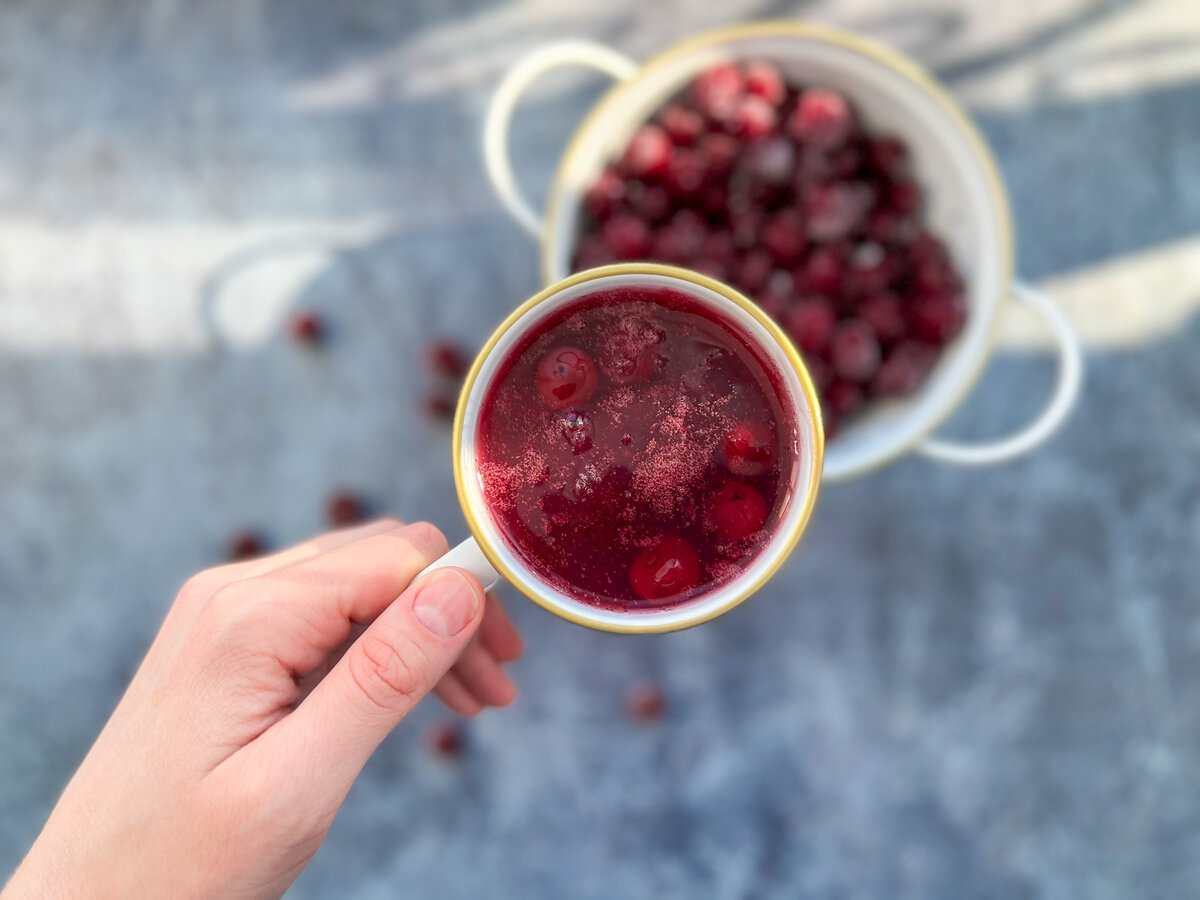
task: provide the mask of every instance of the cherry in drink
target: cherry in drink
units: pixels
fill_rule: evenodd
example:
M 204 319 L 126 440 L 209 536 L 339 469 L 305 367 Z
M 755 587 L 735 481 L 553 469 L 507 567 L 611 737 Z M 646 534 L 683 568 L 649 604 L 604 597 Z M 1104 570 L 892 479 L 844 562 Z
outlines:
M 512 550 L 546 583 L 582 602 L 620 611 L 682 604 L 734 579 L 766 544 L 785 511 L 800 451 L 799 426 L 780 401 L 782 377 L 738 327 L 692 296 L 671 288 L 623 286 L 596 291 L 553 313 L 527 334 L 500 366 L 485 395 L 477 433 L 479 479 L 488 508 Z

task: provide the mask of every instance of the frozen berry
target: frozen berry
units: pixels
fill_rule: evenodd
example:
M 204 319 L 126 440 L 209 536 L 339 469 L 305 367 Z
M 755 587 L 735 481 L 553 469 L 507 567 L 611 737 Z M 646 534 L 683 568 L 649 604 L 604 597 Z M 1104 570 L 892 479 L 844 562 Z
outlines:
M 260 533 L 247 530 L 236 534 L 231 538 L 228 547 L 228 559 L 232 561 L 243 561 L 261 556 L 266 550 L 265 542 Z
M 885 137 L 871 140 L 867 142 L 867 150 L 868 158 L 873 168 L 883 176 L 892 177 L 899 173 L 907 163 L 908 150 L 902 142 L 894 138 Z
M 898 344 L 887 353 L 870 385 L 871 395 L 883 397 L 897 397 L 910 395 L 924 380 L 932 367 L 937 352 L 927 344 L 908 341 Z
M 782 103 L 786 95 L 786 89 L 782 76 L 777 67 L 769 63 L 761 61 L 754 61 L 747 64 L 745 68 L 745 89 L 746 93 L 762 98 L 773 106 L 777 106 Z
M 739 166 L 738 176 L 771 186 L 786 186 L 790 181 L 794 172 L 796 152 L 794 144 L 787 137 L 777 136 L 756 144 L 746 154 Z
M 840 290 L 845 270 L 843 259 L 835 247 L 816 247 L 810 254 L 804 264 L 797 270 L 796 281 L 798 290 L 804 293 L 812 293 L 830 297 L 836 297 Z
M 919 297 L 913 301 L 908 310 L 909 319 L 914 335 L 934 343 L 944 343 L 959 333 L 964 325 L 966 310 L 962 297 L 954 294 Z
M 808 236 L 816 242 L 833 242 L 849 236 L 863 224 L 869 207 L 869 196 L 861 185 L 848 182 L 835 182 L 816 186 L 805 194 L 804 205 Z
M 750 485 L 737 481 L 730 480 L 721 485 L 710 499 L 707 508 L 707 524 L 719 541 L 726 542 L 740 541 L 758 532 L 766 521 L 768 511 L 766 503 L 761 493 Z
M 426 347 L 426 363 L 429 370 L 432 374 L 456 380 L 462 379 L 465 375 L 469 365 L 467 356 L 457 345 L 445 340 L 435 340 Z
M 830 339 L 828 355 L 831 366 L 838 377 L 850 381 L 861 382 L 869 380 L 876 372 L 880 363 L 880 347 L 875 335 L 866 323 L 856 320 L 849 320 L 839 324 L 835 329 Z
M 553 409 L 562 409 L 585 402 L 593 393 L 598 383 L 598 375 L 595 364 L 585 352 L 575 347 L 559 347 L 548 352 L 540 361 L 537 367 L 535 379 L 538 390 L 544 402 Z
M 574 272 L 610 264 L 616 262 L 618 259 L 600 234 L 590 234 L 582 240 L 574 255 L 573 266 Z
M 923 200 L 923 192 L 913 181 L 897 181 L 892 184 L 888 193 L 888 202 L 891 208 L 896 212 L 903 215 L 914 213 L 920 208 Z
M 812 297 L 798 301 L 790 310 L 785 321 L 786 329 L 801 351 L 807 354 L 818 354 L 827 346 L 837 318 L 832 303 L 827 299 L 820 297 Z
M 881 343 L 889 343 L 902 337 L 906 330 L 905 318 L 900 302 L 894 293 L 880 293 L 865 299 L 857 311 L 858 318 L 869 326 Z
M 311 345 L 321 344 L 327 335 L 327 328 L 324 319 L 316 313 L 309 311 L 302 311 L 294 314 L 290 322 L 290 332 L 294 340 L 300 343 Z
M 736 426 L 727 434 L 722 446 L 722 460 L 726 468 L 735 475 L 746 477 L 760 475 L 769 470 L 775 458 L 775 446 L 774 437 L 770 428 L 762 422 L 746 422 Z
M 684 264 L 700 253 L 706 234 L 704 224 L 698 215 L 691 210 L 684 209 L 679 211 L 655 236 L 651 252 L 655 259 L 676 264 Z
M 594 218 L 603 219 L 607 217 L 625 197 L 626 187 L 624 179 L 613 169 L 606 168 L 583 196 L 585 207 Z
M 777 123 L 776 111 L 770 103 L 758 96 L 746 96 L 737 101 L 726 120 L 726 126 L 732 134 L 750 140 L 755 140 L 766 137 L 776 129 Z
M 824 390 L 824 398 L 827 409 L 840 419 L 844 419 L 858 410 L 864 402 L 864 394 L 860 385 L 849 381 L 834 381 Z
M 637 178 L 649 178 L 663 176 L 666 172 L 671 152 L 671 142 L 666 132 L 660 127 L 651 124 L 642 126 L 633 136 L 627 146 L 621 161 L 622 169 L 631 176 Z
M 449 421 L 453 419 L 456 411 L 456 404 L 453 399 L 441 393 L 434 392 L 427 395 L 423 398 L 422 407 L 427 416 L 434 419 Z
M 672 598 L 698 587 L 701 581 L 702 572 L 700 560 L 694 548 L 684 539 L 673 536 L 667 536 L 658 541 L 655 545 L 643 551 L 634 561 L 630 568 L 630 583 L 635 593 L 645 601 L 659 601 Z
M 344 527 L 362 522 L 366 517 L 366 505 L 361 497 L 346 491 L 338 491 L 328 498 L 326 505 L 326 519 L 329 525 L 336 527 Z
M 639 217 L 630 213 L 618 213 L 604 223 L 600 232 L 606 244 L 619 259 L 632 260 L 644 257 L 650 249 L 652 238 L 650 229 L 645 221 Z
M 696 145 L 697 150 L 701 153 L 708 172 L 714 177 L 720 177 L 728 174 L 733 168 L 741 152 L 741 143 L 734 137 L 717 132 L 712 132 L 701 136 Z
M 451 758 L 459 756 L 463 749 L 464 740 L 461 730 L 455 723 L 444 721 L 431 725 L 426 734 L 426 744 L 433 755 L 443 758 Z
M 673 143 L 678 146 L 691 146 L 700 136 L 704 132 L 705 126 L 703 117 L 698 113 L 683 106 L 676 105 L 665 108 L 659 116 L 659 122 Z
M 802 92 L 789 125 L 792 134 L 796 139 L 824 149 L 833 149 L 843 144 L 854 130 L 854 118 L 848 103 L 841 94 L 823 88 L 811 88 Z
M 666 188 L 661 185 L 633 182 L 628 187 L 629 206 L 647 221 L 653 223 L 659 223 L 669 216 L 672 210 L 672 199 Z
M 757 294 L 765 287 L 768 279 L 775 267 L 775 263 L 770 254 L 763 250 L 752 250 L 744 255 L 733 267 L 732 276 L 736 285 L 743 290 L 751 294 Z
M 722 229 L 710 231 L 705 235 L 700 253 L 702 258 L 719 263 L 723 266 L 728 266 L 733 262 L 736 252 L 733 236 L 730 231 Z
M 743 93 L 746 87 L 745 78 L 738 66 L 732 63 L 725 63 L 713 67 L 704 72 L 692 83 L 690 91 L 692 99 L 698 109 L 712 119 L 721 120 L 725 118 Z
M 785 209 L 767 219 L 762 229 L 761 240 L 763 246 L 779 264 L 788 265 L 796 263 L 802 256 L 806 246 L 805 225 L 804 217 L 796 209 Z
M 653 685 L 643 684 L 630 689 L 627 698 L 627 706 L 630 717 L 637 723 L 646 723 L 658 720 L 664 715 L 667 706 L 666 699 L 661 691 Z
M 677 197 L 689 198 L 697 194 L 704 185 L 706 174 L 706 165 L 701 152 L 681 148 L 676 150 L 671 154 L 665 177 L 665 183 L 670 192 Z

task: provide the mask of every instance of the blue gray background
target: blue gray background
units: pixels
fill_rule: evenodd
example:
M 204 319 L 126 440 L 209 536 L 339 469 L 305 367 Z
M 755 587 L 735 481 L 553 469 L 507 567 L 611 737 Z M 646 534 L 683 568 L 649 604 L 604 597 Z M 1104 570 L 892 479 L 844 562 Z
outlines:
M 432 519 L 456 539 L 465 532 L 452 492 L 447 431 L 419 418 L 420 346 L 431 335 L 455 335 L 475 347 L 509 308 L 537 288 L 535 249 L 502 213 L 483 176 L 478 131 L 489 94 L 503 69 L 545 39 L 591 35 L 639 57 L 702 27 L 742 18 L 807 17 L 858 29 L 904 48 L 946 81 L 991 139 L 1013 195 L 1022 275 L 1059 293 L 1089 344 L 1089 378 L 1080 409 L 1057 439 L 1023 462 L 994 470 L 960 471 L 913 459 L 822 495 L 814 525 L 781 576 L 743 607 L 702 629 L 649 640 L 591 634 L 509 597 L 528 642 L 518 705 L 470 723 L 467 756 L 448 765 L 425 755 L 420 730 L 441 713 L 428 703 L 377 752 L 293 897 L 449 897 L 1182 898 L 1200 895 L 1200 316 L 1200 16 L 1191 0 L 956 4 L 945 2 L 488 2 L 69 0 L 53 4 L 12 1 L 0 8 L 0 669 L 0 872 L 15 865 L 115 702 L 183 578 L 219 559 L 233 529 L 260 526 L 284 544 L 321 528 L 324 497 L 338 485 L 364 491 L 387 513 Z M 1016 320 L 987 376 L 950 428 L 961 437 L 993 435 L 1031 415 L 1053 381 L 1045 346 Z M 513 144 L 527 189 L 540 190 L 570 130 L 602 85 L 571 75 L 529 98 Z M 278 335 L 280 318 L 301 305 L 325 311 L 337 328 L 326 354 L 303 354 Z M 637 727 L 624 714 L 626 688 L 648 678 L 664 685 L 671 707 L 662 723 Z

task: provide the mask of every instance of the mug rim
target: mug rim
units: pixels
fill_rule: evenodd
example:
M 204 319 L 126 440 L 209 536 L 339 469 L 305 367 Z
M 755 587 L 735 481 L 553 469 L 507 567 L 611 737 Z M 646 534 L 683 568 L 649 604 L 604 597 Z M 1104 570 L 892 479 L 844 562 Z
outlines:
M 763 20 L 708 30 L 675 43 L 641 63 L 633 76 L 612 85 L 589 109 L 575 129 L 560 158 L 546 202 L 539 244 L 542 283 L 555 284 L 554 243 L 569 164 L 582 148 L 584 135 L 643 76 L 699 51 L 736 40 L 759 37 L 789 37 L 826 43 L 854 52 L 884 66 L 924 91 L 949 119 L 966 142 L 980 168 L 997 222 L 998 299 L 986 339 L 980 346 L 971 370 L 963 377 L 937 416 L 931 416 L 924 430 L 889 447 L 875 458 L 841 474 L 839 481 L 849 480 L 877 471 L 917 448 L 957 411 L 980 379 L 996 345 L 1005 298 L 1010 297 L 1015 279 L 1014 231 L 1007 192 L 992 150 L 974 122 L 944 87 L 917 62 L 883 44 L 836 27 L 785 20 Z
M 627 634 L 664 633 L 686 629 L 716 618 L 738 606 L 770 581 L 790 556 L 810 520 L 822 481 L 824 450 L 824 432 L 817 390 L 799 353 L 781 328 L 752 301 L 727 285 L 693 271 L 660 263 L 632 262 L 599 267 L 575 273 L 540 290 L 512 311 L 495 329 L 476 356 L 466 376 L 459 397 L 453 425 L 452 448 L 454 479 L 459 502 L 469 529 L 489 563 L 516 589 L 547 611 L 572 623 L 597 630 Z M 526 313 L 567 289 L 583 283 L 618 275 L 648 275 L 672 278 L 702 287 L 732 302 L 764 328 L 798 378 L 811 421 L 813 436 L 811 451 L 813 458 L 802 510 L 786 536 L 775 535 L 771 541 L 781 540 L 774 562 L 753 578 L 739 585 L 724 604 L 676 621 L 658 621 L 632 613 L 618 621 L 593 619 L 552 602 L 534 590 L 526 590 L 525 579 L 517 576 L 490 541 L 478 518 L 488 511 L 475 509 L 467 490 L 463 448 L 467 403 L 487 359 L 499 342 Z

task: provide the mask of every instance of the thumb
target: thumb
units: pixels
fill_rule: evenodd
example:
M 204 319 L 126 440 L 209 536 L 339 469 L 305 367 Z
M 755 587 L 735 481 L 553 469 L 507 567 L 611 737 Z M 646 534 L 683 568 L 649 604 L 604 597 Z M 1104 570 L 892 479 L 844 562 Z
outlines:
M 486 599 L 478 579 L 463 570 L 449 567 L 438 569 L 415 582 L 368 627 L 298 709 L 275 727 L 293 731 L 290 743 L 299 740 L 298 751 L 306 755 L 314 769 L 333 776 L 345 774 L 347 789 L 375 748 L 448 671 L 479 627 Z

